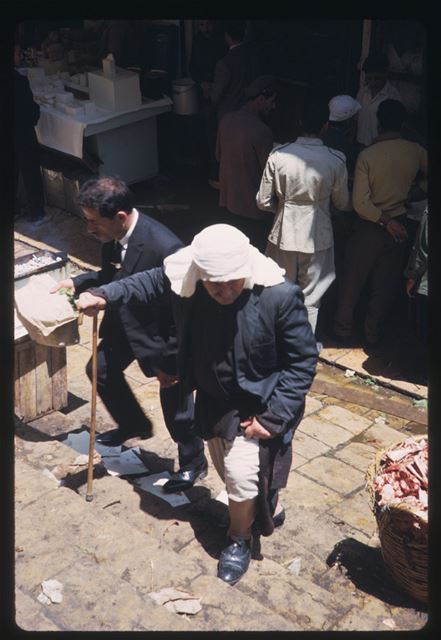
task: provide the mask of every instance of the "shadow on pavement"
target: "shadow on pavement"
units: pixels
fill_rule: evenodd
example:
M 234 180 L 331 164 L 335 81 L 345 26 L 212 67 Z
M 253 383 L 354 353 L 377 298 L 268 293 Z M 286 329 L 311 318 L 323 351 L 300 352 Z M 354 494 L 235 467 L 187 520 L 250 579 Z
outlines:
M 382 558 L 381 549 L 369 546 L 360 542 L 353 538 L 347 538 L 336 544 L 326 561 L 328 566 L 339 565 L 357 589 L 375 597 L 388 604 L 394 606 L 414 609 L 421 612 L 427 612 L 427 606 L 401 591 L 388 575 Z

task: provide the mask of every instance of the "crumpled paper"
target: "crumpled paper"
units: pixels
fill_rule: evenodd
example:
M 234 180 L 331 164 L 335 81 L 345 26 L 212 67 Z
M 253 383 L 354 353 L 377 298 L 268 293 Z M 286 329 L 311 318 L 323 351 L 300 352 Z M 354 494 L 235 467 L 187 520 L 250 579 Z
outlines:
M 52 579 L 41 582 L 42 594 L 48 598 L 53 603 L 61 603 L 63 599 L 62 593 L 63 589 L 63 584 L 57 580 Z M 47 603 L 43 599 L 39 597 L 39 601 Z
M 148 594 L 150 598 L 160 605 L 175 613 L 182 614 L 196 614 L 202 609 L 201 602 L 201 598 L 197 597 L 193 595 L 170 587 L 161 589 L 159 592 L 151 592 Z

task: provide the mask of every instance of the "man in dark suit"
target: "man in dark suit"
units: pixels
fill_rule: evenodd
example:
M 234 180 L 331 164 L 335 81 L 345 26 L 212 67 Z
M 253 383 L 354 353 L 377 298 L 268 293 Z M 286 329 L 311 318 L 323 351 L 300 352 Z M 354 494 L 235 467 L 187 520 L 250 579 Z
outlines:
M 206 475 L 206 463 L 203 440 L 193 432 L 194 410 L 192 393 L 187 393 L 178 409 L 181 391 L 176 372 L 176 340 L 170 302 L 165 295 L 148 306 L 126 305 L 117 310 L 106 311 L 100 327 L 100 341 L 97 357 L 97 393 L 119 427 L 97 436 L 97 441 L 108 446 L 116 446 L 135 436 L 150 437 L 152 430 L 150 422 L 139 405 L 122 372 L 136 359 L 145 376 L 156 376 L 160 384 L 160 397 L 165 423 L 173 440 L 178 444 L 179 470 L 173 474 L 164 488 L 169 491 L 178 491 L 191 487 L 195 480 Z M 146 269 L 162 266 L 164 258 L 182 247 L 181 241 L 164 225 L 138 212 L 133 206 L 133 196 L 125 183 L 116 178 L 98 177 L 85 182 L 79 194 L 78 203 L 83 211 L 89 232 L 102 242 L 102 269 L 97 272 L 90 272 L 59 282 L 54 291 L 62 287 L 73 288 L 76 295 L 89 288 L 112 282 Z M 85 369 L 91 379 L 91 360 Z
M 268 72 L 262 53 L 255 43 L 245 41 L 246 22 L 242 20 L 226 20 L 223 25 L 225 40 L 229 49 L 227 54 L 217 62 L 212 86 L 210 92 L 210 97 L 217 110 L 218 123 L 226 113 L 239 108 L 243 105 L 246 99 L 242 91 L 256 78 Z
M 167 257 L 162 268 L 152 269 L 83 293 L 78 300 L 78 308 L 90 316 L 105 308 L 117 308 L 122 304 L 150 304 L 170 291 L 178 342 L 178 374 L 186 393 L 196 389 L 195 426 L 197 433 L 206 439 L 212 461 L 227 488 L 230 522 L 227 545 L 219 557 L 218 577 L 231 585 L 237 582 L 249 567 L 253 535 L 271 535 L 275 527 L 283 524 L 285 513 L 278 501 L 278 490 L 286 485 L 291 464 L 293 434 L 303 415 L 305 398 L 313 379 L 318 355 L 316 343 L 308 319 L 301 288 L 284 278 L 284 270 L 253 247 L 244 233 L 229 225 L 218 224 L 206 228 L 195 237 L 190 245 Z

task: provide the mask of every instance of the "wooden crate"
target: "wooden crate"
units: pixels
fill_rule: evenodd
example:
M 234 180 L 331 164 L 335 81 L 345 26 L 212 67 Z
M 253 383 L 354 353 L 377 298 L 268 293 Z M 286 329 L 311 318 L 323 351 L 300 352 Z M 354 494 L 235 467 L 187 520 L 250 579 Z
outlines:
M 22 420 L 29 421 L 53 411 L 64 408 L 68 405 L 66 354 L 66 348 L 55 348 L 37 344 L 26 335 L 15 341 L 14 371 L 15 377 L 14 387 L 15 405 L 15 413 Z

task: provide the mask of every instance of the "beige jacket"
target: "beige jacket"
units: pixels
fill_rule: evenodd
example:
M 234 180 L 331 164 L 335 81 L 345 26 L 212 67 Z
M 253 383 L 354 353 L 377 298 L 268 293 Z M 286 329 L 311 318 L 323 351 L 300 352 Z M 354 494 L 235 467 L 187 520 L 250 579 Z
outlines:
M 351 206 L 348 190 L 348 180 L 345 157 L 343 153 L 325 146 L 319 138 L 298 137 L 296 142 L 278 147 L 270 155 L 267 161 L 256 200 L 259 209 L 276 213 L 273 226 L 269 236 L 269 241 L 285 251 L 296 251 L 308 253 L 325 250 L 333 246 L 333 235 L 330 212 L 330 200 L 339 210 L 349 210 Z

